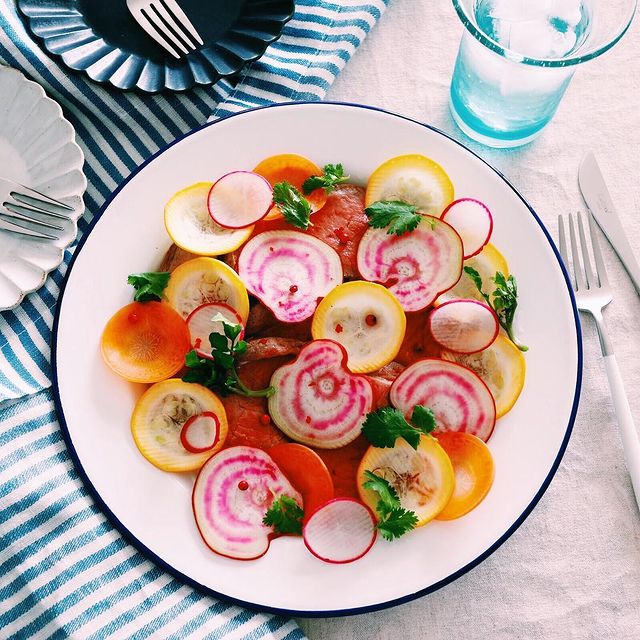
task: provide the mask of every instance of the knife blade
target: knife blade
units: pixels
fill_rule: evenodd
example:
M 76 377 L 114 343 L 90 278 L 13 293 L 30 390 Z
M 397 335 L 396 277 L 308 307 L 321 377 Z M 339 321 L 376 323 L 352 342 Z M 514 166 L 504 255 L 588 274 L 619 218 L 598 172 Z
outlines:
M 640 295 L 640 267 L 634 255 L 623 228 L 604 180 L 601 170 L 592 151 L 589 151 L 583 159 L 579 167 L 578 178 L 579 186 L 584 200 L 593 216 L 617 254 L 630 277 L 638 294 Z

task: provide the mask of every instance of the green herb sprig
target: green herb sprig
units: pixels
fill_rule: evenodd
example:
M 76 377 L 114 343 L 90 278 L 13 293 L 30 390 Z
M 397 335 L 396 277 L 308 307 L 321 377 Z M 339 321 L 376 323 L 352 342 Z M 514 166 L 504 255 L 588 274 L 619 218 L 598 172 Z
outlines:
M 272 502 L 270 507 L 267 511 L 262 521 L 266 526 L 272 526 L 277 533 L 286 534 L 302 534 L 302 520 L 304 516 L 304 511 L 293 498 L 286 495 L 281 495 Z
M 407 421 L 400 410 L 389 407 L 384 407 L 368 414 L 362 427 L 362 433 L 373 446 L 383 448 L 394 448 L 397 438 L 402 438 L 416 450 L 419 445 L 421 434 L 428 434 L 435 429 L 436 425 L 435 417 L 432 410 L 421 405 L 417 405 L 412 412 L 411 420 L 412 424 Z
M 208 338 L 211 346 L 212 359 L 200 357 L 195 349 L 186 354 L 185 363 L 188 370 L 182 377 L 183 382 L 198 383 L 212 390 L 223 394 L 232 393 L 248 397 L 270 397 L 276 390 L 270 386 L 261 390 L 251 390 L 241 381 L 236 368 L 236 358 L 247 351 L 247 342 L 239 338 L 242 330 L 241 325 L 230 323 L 220 313 L 211 319 L 222 322 L 225 334 L 211 333 Z
M 127 282 L 135 288 L 136 292 L 133 299 L 138 302 L 158 301 L 162 300 L 163 293 L 169 282 L 170 276 L 170 272 L 143 272 L 145 273 L 132 274 L 128 276 Z
M 495 283 L 496 287 L 492 295 L 493 299 L 488 294 L 483 291 L 483 286 L 482 279 L 478 271 L 469 266 L 465 266 L 464 270 L 474 283 L 479 292 L 488 305 L 494 310 L 498 319 L 500 325 L 505 331 L 508 337 L 519 350 L 524 352 L 528 351 L 528 347 L 519 343 L 514 336 L 513 325 L 514 318 L 518 303 L 517 298 L 518 294 L 516 281 L 513 275 L 506 276 L 498 270 L 491 280 Z
M 424 218 L 418 211 L 418 207 L 414 205 L 398 200 L 382 200 L 373 203 L 364 210 L 369 219 L 369 225 L 374 228 L 387 228 L 387 234 L 401 235 L 415 230 Z
M 308 201 L 294 186 L 287 182 L 279 182 L 273 186 L 273 200 L 282 213 L 286 221 L 293 226 L 305 230 L 314 225 L 310 222 L 311 207 Z
M 414 529 L 418 521 L 416 514 L 412 511 L 402 508 L 399 498 L 395 490 L 387 480 L 367 470 L 363 473 L 368 480 L 362 484 L 364 488 L 376 492 L 379 497 L 376 508 L 379 518 L 377 528 L 386 540 L 391 541 Z
M 323 188 L 327 194 L 331 193 L 337 185 L 347 182 L 351 176 L 345 175 L 343 164 L 328 164 L 323 167 L 323 175 L 319 176 L 312 176 L 306 179 L 302 186 L 303 192 L 307 195 L 319 188 Z

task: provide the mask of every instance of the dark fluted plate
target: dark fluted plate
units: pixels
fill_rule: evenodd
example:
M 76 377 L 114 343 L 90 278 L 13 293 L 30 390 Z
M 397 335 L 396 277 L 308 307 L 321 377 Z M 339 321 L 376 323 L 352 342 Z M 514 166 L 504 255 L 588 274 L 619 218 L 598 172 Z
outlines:
M 41 40 L 47 51 L 60 57 L 69 68 L 86 73 L 95 82 L 107 83 L 124 90 L 135 89 L 150 93 L 166 90 L 183 91 L 199 85 L 211 85 L 221 78 L 236 75 L 247 63 L 259 58 L 270 43 L 279 37 L 285 24 L 293 16 L 295 0 L 180 0 L 180 4 L 203 38 L 206 45 L 177 61 L 149 37 L 129 13 L 124 0 L 18 0 L 18 5 L 32 33 Z

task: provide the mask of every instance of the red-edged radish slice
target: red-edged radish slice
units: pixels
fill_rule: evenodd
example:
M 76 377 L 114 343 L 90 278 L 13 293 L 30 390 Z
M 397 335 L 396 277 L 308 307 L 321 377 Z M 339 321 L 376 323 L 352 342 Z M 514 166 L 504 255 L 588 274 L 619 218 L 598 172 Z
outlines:
M 268 400 L 269 412 L 273 421 L 281 430 L 295 441 L 320 448 L 329 449 L 341 447 L 351 442 L 360 434 L 362 425 L 373 404 L 373 394 L 371 385 L 365 377 L 349 372 L 346 365 L 348 356 L 344 346 L 330 340 L 315 340 L 304 347 L 295 361 L 276 370 L 269 383 L 276 391 Z
M 287 495 L 302 505 L 302 498 L 267 453 L 254 447 L 238 446 L 226 449 L 210 458 L 203 466 L 195 481 L 192 497 L 192 506 L 197 526 L 205 543 L 216 553 L 233 558 L 247 560 L 259 557 L 268 551 L 270 539 L 274 534 L 273 529 L 261 522 L 276 496 Z
M 390 391 L 390 400 L 392 405 L 399 409 L 409 418 L 416 405 L 423 405 L 432 409 L 436 419 L 436 431 L 456 431 L 469 433 L 486 442 L 489 438 L 495 425 L 496 413 L 494 398 L 485 383 L 471 370 L 459 364 L 438 359 L 424 359 L 415 363 L 403 371 L 394 382 Z
M 266 216 L 273 204 L 273 194 L 272 187 L 266 179 L 256 173 L 245 171 L 235 171 L 222 176 L 218 181 L 214 183 L 208 195 L 208 209 L 213 220 L 223 227 L 234 229 L 244 228 L 252 225 Z
M 434 339 L 444 348 L 450 351 L 467 354 L 476 353 L 489 347 L 495 340 L 499 332 L 499 323 L 494 311 L 487 304 L 474 300 L 453 300 L 444 303 L 431 312 L 429 318 L 430 331 Z
M 224 336 L 224 323 L 222 319 L 214 319 L 221 316 L 229 323 L 242 325 L 243 329 L 239 337 L 241 340 L 244 333 L 244 324 L 239 314 L 229 305 L 225 303 L 205 303 L 192 311 L 189 315 L 186 320 L 190 335 L 191 343 L 193 347 L 201 357 L 211 358 L 211 348 L 209 339 L 210 333 L 218 333 Z
M 323 297 L 342 281 L 343 273 L 340 259 L 336 251 L 323 242 L 309 235 L 293 231 L 272 231 L 259 234 L 250 240 L 243 248 L 239 258 L 238 268 L 240 276 L 249 291 L 271 309 L 277 319 L 286 322 L 298 322 L 312 316 L 318 304 L 318 299 Z
M 463 243 L 465 260 L 479 253 L 489 241 L 493 228 L 493 220 L 491 212 L 486 205 L 479 201 L 471 198 L 464 198 L 453 201 L 443 212 L 441 218 L 451 225 L 459 234 Z
M 212 450 L 218 442 L 220 437 L 220 421 L 215 413 L 211 412 L 204 412 L 188 419 L 184 424 L 180 433 L 180 439 L 183 446 L 186 450 L 192 453 L 201 453 Z
M 375 517 L 369 508 L 360 502 L 350 498 L 336 498 L 317 509 L 309 518 L 303 528 L 303 539 L 306 546 L 313 555 L 328 563 L 342 564 L 352 562 L 364 556 L 374 544 L 377 533 Z
M 424 219 L 414 231 L 399 236 L 388 234 L 385 229 L 370 229 L 366 231 L 359 244 L 357 258 L 358 269 L 365 280 L 382 283 L 394 294 L 406 312 L 412 312 L 424 309 L 434 301 L 437 296 L 455 285 L 459 279 L 462 271 L 463 249 L 460 237 L 451 226 L 435 217 L 424 216 Z

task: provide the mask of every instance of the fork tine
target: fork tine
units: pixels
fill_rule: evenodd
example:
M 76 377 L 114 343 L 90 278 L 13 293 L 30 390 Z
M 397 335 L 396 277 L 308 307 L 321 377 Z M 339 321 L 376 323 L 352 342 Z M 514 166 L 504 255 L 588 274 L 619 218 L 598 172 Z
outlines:
M 60 237 L 35 230 L 25 224 L 21 224 L 15 219 L 5 219 L 0 211 L 0 220 L 5 223 L 13 225 L 19 229 L 8 228 L 4 227 L 0 227 L 0 232 L 4 232 L 21 235 L 33 238 L 55 240 L 59 240 Z
M 142 12 L 145 16 L 150 24 L 163 39 L 167 42 L 175 49 L 185 55 L 189 53 L 189 49 L 185 45 L 180 38 L 176 36 L 162 19 L 152 3 L 150 3 Z
M 164 26 L 167 31 L 173 31 L 174 42 L 186 46 L 185 53 L 195 49 L 195 44 L 184 29 L 180 23 L 168 10 L 164 3 L 161 1 L 151 3 L 150 7 L 156 14 L 159 22 L 164 22 Z
M 36 190 L 21 184 L 20 183 L 21 193 L 14 190 L 10 192 L 11 196 L 17 199 L 17 196 L 27 197 L 40 204 L 45 205 L 53 205 L 69 211 L 74 211 L 73 207 L 44 194 Z
M 558 215 L 558 226 L 559 248 L 560 254 L 569 274 L 570 279 L 572 279 L 572 276 L 569 263 L 569 258 L 565 232 L 564 221 L 562 215 Z
M 596 228 L 595 222 L 592 215 L 588 212 L 588 221 L 591 239 L 595 262 L 595 267 L 599 282 L 601 287 L 608 287 L 609 285 L 606 269 L 601 251 L 598 235 Z
M 129 5 L 129 9 L 138 23 L 149 36 L 173 56 L 178 59 L 181 57 L 174 47 L 172 41 L 168 40 L 163 32 L 159 30 L 157 26 L 150 20 L 146 12 L 141 9 Z
M 63 232 L 64 228 L 41 220 L 37 218 L 34 218 L 21 212 L 16 212 L 9 209 L 9 213 L 0 210 L 0 218 L 12 222 L 15 220 L 21 220 L 46 229 L 50 229 Z
M 598 284 L 592 270 L 588 247 L 588 243 L 587 243 L 581 214 L 577 212 L 578 231 L 582 250 L 582 256 L 586 279 L 588 288 L 597 287 Z
M 165 6 L 188 31 L 198 44 L 202 45 L 204 44 L 203 40 L 191 21 L 182 9 L 176 0 L 160 0 Z
M 580 291 L 586 289 L 586 285 L 580 262 L 574 223 L 572 214 L 568 214 L 569 222 L 569 232 L 574 270 L 574 274 L 576 287 L 576 291 Z
M 15 201 L 16 202 L 6 201 L 1 204 L 9 210 L 13 211 L 12 207 L 20 212 L 21 209 L 33 211 L 55 218 L 67 221 L 71 220 L 68 216 L 50 208 L 57 205 L 42 204 L 44 206 L 39 206 L 35 204 L 36 200 L 28 196 L 14 192 L 10 193 Z

